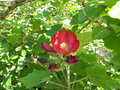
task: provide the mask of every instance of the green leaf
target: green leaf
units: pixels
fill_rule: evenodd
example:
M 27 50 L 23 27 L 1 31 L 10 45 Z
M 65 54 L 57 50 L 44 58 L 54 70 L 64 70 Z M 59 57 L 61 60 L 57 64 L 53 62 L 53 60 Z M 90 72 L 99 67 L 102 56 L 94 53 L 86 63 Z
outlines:
M 78 57 L 80 61 L 77 63 L 73 65 L 71 65 L 71 70 L 76 73 L 83 76 L 87 75 L 86 72 L 86 68 L 90 68 L 99 63 L 97 63 L 97 59 L 96 55 L 91 52 L 83 52 L 78 56 L 80 57 Z M 76 70 L 76 68 L 77 68 L 77 69 Z
M 12 60 L 13 58 L 13 60 L 18 58 L 20 56 L 16 55 L 12 55 L 11 58 Z
M 19 78 L 19 79 L 24 85 L 25 86 L 27 87 L 25 88 L 32 88 L 34 86 L 38 85 L 42 79 L 43 79 L 50 76 L 50 72 L 46 71 L 42 71 L 38 70 L 37 71 L 33 71 L 33 72 L 24 77 Z M 47 79 L 46 78 L 46 80 L 47 80 Z
M 120 19 L 120 1 L 118 1 L 110 10 L 108 13 L 110 17 Z
M 4 44 L 3 42 L 0 42 L 0 56 L 3 56 L 7 51 L 8 53 L 9 48 L 8 44 Z
M 76 73 L 77 74 L 82 76 L 86 76 L 85 68 L 88 66 L 85 62 L 80 60 L 78 63 L 71 65 L 71 67 L 70 67 L 72 72 Z
M 89 19 L 86 18 L 89 17 L 89 18 L 93 18 L 97 17 L 103 12 L 106 7 L 102 5 L 99 5 L 92 4 L 85 6 L 83 11 L 81 8 L 72 18 L 71 22 L 72 26 L 73 24 L 77 24 L 81 23 L 81 24 L 85 22 L 85 21 Z M 91 12 L 92 12 L 92 13 L 91 14 Z M 86 16 L 87 16 L 87 17 L 86 17 Z
M 82 33 L 76 33 L 77 37 L 77 38 L 80 42 L 80 46 L 76 52 L 76 53 L 80 53 L 80 52 L 84 51 L 84 50 L 83 46 L 89 44 L 92 40 L 92 33 L 90 32 L 84 32 Z
M 43 15 L 46 17 L 50 15 L 51 13 L 48 11 L 43 11 Z
M 120 1 L 118 0 L 99 0 L 99 4 L 100 3 L 106 6 L 111 7 L 115 4 L 116 4 L 117 1 Z
M 120 68 L 120 57 L 119 52 L 120 54 L 120 48 L 115 48 L 117 49 L 113 49 L 112 56 L 113 54 L 113 58 L 112 58 L 114 61 L 116 65 L 117 63 Z
M 110 32 L 112 33 L 103 39 L 104 41 L 105 46 L 110 49 L 118 49 L 120 46 L 120 36 L 118 32 L 118 34 L 113 31 Z
M 98 5 L 90 4 L 92 5 L 87 5 L 84 9 L 84 11 L 80 10 L 79 9 L 78 16 L 79 22 L 82 23 L 86 21 L 88 19 L 85 17 L 88 16 L 86 17 L 93 18 L 98 17 L 103 11 L 105 8 L 106 7 L 102 5 Z M 86 14 L 86 16 L 84 15 Z
M 22 48 L 22 46 L 18 46 L 15 50 L 16 51 L 20 51 Z
M 25 57 L 26 56 L 26 52 L 23 48 L 21 51 L 21 56 Z
M 16 72 L 20 72 L 20 70 L 22 70 L 25 64 L 25 57 L 20 57 L 18 60 L 18 64 L 17 62 L 18 65 L 16 71 Z
M 79 22 L 78 17 L 78 13 L 76 13 L 72 18 L 71 22 L 69 23 L 72 25 L 80 23 Z
M 95 27 L 92 31 L 92 38 L 95 39 L 102 39 L 108 36 L 109 34 L 110 36 L 110 31 L 105 29 L 105 28 L 101 26 L 99 26 Z
M 114 29 L 116 33 L 120 32 L 120 26 L 114 24 L 110 24 L 110 26 Z
M 63 4 L 65 4 L 70 0 L 63 0 Z
M 20 43 L 21 33 L 22 33 L 21 30 L 18 29 L 18 28 L 14 28 L 10 31 L 12 32 L 7 36 L 7 42 L 13 45 L 17 43 Z
M 7 89 L 8 88 L 10 88 L 12 80 L 11 79 L 11 75 L 10 75 L 6 76 L 6 77 L 3 87 Z
M 43 70 L 43 68 L 38 64 L 40 63 L 28 61 L 29 62 L 25 63 L 25 65 L 21 71 L 20 74 L 21 72 L 21 76 L 25 76 L 31 73 L 36 70 Z M 31 59 L 30 57 L 29 61 Z
M 107 76 L 105 71 L 104 68 L 100 67 L 101 66 L 98 66 L 94 67 L 85 69 L 87 70 L 87 73 L 89 76 L 90 81 L 94 84 L 100 87 L 107 88 L 112 88 L 110 87 L 114 88 L 112 87 L 119 88 L 120 84 L 116 81 L 112 80 L 111 78 Z
M 51 30 L 48 31 L 47 34 L 51 36 L 56 32 L 62 29 L 62 24 L 56 24 L 51 27 Z
M 105 17 L 107 25 L 110 26 L 110 24 L 119 25 L 120 24 L 120 20 L 118 19 L 112 18 L 108 16 Z
M 91 42 L 92 40 L 92 32 L 85 32 L 81 33 L 76 33 L 77 37 L 77 38 L 80 42 L 80 45 L 83 46 Z
M 88 51 L 86 52 L 82 52 L 80 55 L 80 60 L 82 60 L 87 63 L 90 64 L 95 64 L 96 63 L 97 64 L 98 57 L 97 59 L 96 55 L 92 52 Z
M 71 31 L 75 33 L 78 29 L 78 25 L 74 25 L 71 30 Z
M 53 17 L 54 20 L 59 21 L 64 20 L 66 18 L 64 17 Z

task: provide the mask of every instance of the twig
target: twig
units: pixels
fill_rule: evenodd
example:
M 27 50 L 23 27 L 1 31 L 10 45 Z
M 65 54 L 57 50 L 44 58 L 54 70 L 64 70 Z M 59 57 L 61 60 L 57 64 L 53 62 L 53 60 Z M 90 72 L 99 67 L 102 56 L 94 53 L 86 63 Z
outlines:
M 77 75 L 75 74 L 74 82 L 75 80 L 76 82 Z M 72 88 L 73 89 L 75 84 L 76 83 L 73 83 Z
M 67 78 L 63 70 L 62 69 L 62 73 L 67 83 Z
M 86 25 L 81 28 L 78 32 L 80 32 L 92 22 L 92 21 L 98 23 L 101 27 L 102 25 L 97 21 L 99 20 L 95 21 L 94 18 L 92 18 L 88 17 L 86 13 L 82 4 L 78 2 L 78 3 L 81 7 L 81 9 L 85 17 L 89 20 Z
M 88 78 L 89 77 L 85 77 L 79 80 L 74 81 L 69 84 L 72 84 L 78 82 L 79 82 Z
M 46 70 L 50 72 L 52 72 L 53 76 L 57 79 L 58 83 L 60 83 L 62 86 L 62 84 L 58 77 L 54 71 L 50 71 L 40 63 L 38 64 L 42 66 L 40 67 L 42 67 Z
M 54 71 L 52 71 L 52 73 L 56 79 L 57 79 L 58 83 L 62 84 L 58 77 Z
M 50 72 L 52 71 L 50 71 L 45 67 L 43 67 L 45 66 L 40 63 L 37 63 L 46 70 Z
M 86 25 L 81 28 L 78 32 L 79 33 L 86 27 L 93 21 L 89 20 Z
M 48 81 L 54 84 L 64 88 L 69 88 L 65 86 L 52 81 Z
M 0 12 L 0 20 L 1 22 L 4 18 L 5 20 L 5 18 L 9 13 L 10 12 L 16 8 L 17 7 L 23 5 L 21 4 L 28 2 L 26 3 L 31 2 L 36 0 L 16 0 L 10 3 L 12 4 L 9 6 L 8 6 L 7 10 L 6 10 L 2 12 Z

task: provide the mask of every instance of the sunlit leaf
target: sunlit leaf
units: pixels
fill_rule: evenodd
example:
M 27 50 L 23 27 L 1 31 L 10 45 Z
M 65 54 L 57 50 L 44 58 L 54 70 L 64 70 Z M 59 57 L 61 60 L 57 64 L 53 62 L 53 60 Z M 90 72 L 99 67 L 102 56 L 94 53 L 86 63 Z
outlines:
M 118 1 L 110 10 L 108 13 L 110 17 L 120 19 L 120 1 Z

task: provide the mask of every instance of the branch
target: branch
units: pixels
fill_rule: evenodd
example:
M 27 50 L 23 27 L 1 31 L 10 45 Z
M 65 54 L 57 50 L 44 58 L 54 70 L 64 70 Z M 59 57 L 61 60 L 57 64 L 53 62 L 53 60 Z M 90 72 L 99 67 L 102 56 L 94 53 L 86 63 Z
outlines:
M 7 15 L 13 10 L 19 6 L 23 5 L 25 3 L 31 2 L 36 0 L 16 0 L 10 3 L 12 4 L 6 8 L 8 9 L 4 10 L 6 11 L 0 12 L 0 21 L 1 21 L 6 18 Z
M 0 5 L 0 6 L 4 7 L 8 7 L 8 6 L 1 4 Z
M 78 2 L 78 3 L 81 7 L 81 9 L 86 19 L 87 18 L 89 20 L 86 25 L 81 28 L 78 32 L 79 33 L 80 32 L 92 22 L 92 21 L 95 22 L 101 26 L 103 25 L 100 24 L 101 20 L 99 20 L 95 21 L 94 18 L 92 18 L 88 17 L 84 9 L 84 5 L 83 4 Z
M 52 81 L 49 81 L 49 82 L 59 86 L 65 88 L 69 88 L 67 87 L 62 85 Z
M 89 20 L 86 25 L 81 28 L 78 32 L 79 33 L 86 27 L 93 21 Z

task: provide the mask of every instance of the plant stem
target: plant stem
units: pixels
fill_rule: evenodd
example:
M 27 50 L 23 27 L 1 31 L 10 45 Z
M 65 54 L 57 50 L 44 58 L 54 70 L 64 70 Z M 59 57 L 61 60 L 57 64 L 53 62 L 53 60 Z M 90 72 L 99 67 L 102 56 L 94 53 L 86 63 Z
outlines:
M 67 78 L 63 70 L 62 69 L 62 73 L 67 83 Z
M 77 75 L 75 75 L 74 81 L 76 81 Z M 72 88 L 73 89 L 75 83 L 73 83 Z
M 65 65 L 63 61 L 62 63 L 62 71 L 61 71 L 66 82 L 67 84 L 67 77 L 64 71 L 64 69 Z
M 64 88 L 69 88 L 65 86 L 52 81 L 48 81 L 54 84 Z
M 57 79 L 58 83 L 62 84 L 61 83 L 61 82 L 58 77 L 54 71 L 51 71 L 54 77 Z M 39 63 L 43 68 L 50 72 L 47 68 L 46 68 L 40 63 Z
M 49 72 L 52 72 L 48 70 L 45 66 L 40 63 L 38 63 L 39 65 Z
M 52 71 L 52 72 L 54 76 L 60 84 L 62 84 L 60 80 L 54 71 Z
M 78 82 L 79 82 L 88 78 L 89 77 L 85 77 L 79 80 L 74 81 L 69 84 L 72 84 Z
M 70 81 L 70 66 L 68 66 L 67 69 L 67 80 L 68 86 L 68 90 L 71 90 Z

